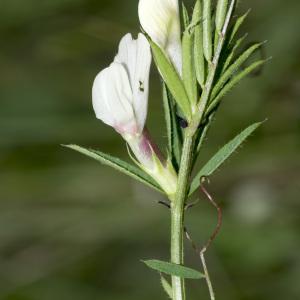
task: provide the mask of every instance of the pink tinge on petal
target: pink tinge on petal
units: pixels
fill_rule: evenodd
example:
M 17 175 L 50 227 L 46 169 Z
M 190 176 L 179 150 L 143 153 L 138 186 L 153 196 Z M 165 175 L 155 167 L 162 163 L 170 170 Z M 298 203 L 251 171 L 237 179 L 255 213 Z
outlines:
M 144 129 L 143 133 L 140 140 L 139 145 L 140 150 L 144 153 L 144 155 L 152 159 L 153 152 L 156 156 L 157 156 L 162 163 L 164 163 L 163 160 L 163 156 L 160 150 L 157 145 L 152 139 L 147 129 Z
M 153 156 L 160 160 L 161 164 L 165 166 L 166 162 L 161 152 L 156 144 L 151 138 L 149 133 L 147 129 L 144 129 L 142 133 L 140 133 L 137 125 L 133 124 L 129 127 L 127 123 L 126 126 L 114 126 L 115 130 L 122 135 L 122 136 L 126 141 L 130 147 L 135 157 L 142 165 L 150 170 L 154 169 L 157 165 Z
M 113 126 L 116 131 L 123 136 L 126 135 L 130 136 L 134 136 L 139 135 L 139 129 L 136 123 L 134 122 L 129 122 L 131 123 L 123 124 L 116 124 Z

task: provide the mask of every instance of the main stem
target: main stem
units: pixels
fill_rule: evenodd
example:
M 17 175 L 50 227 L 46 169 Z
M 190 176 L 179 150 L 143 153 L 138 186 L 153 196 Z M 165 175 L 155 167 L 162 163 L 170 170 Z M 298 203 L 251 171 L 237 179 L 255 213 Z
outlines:
M 180 166 L 178 181 L 178 186 L 175 201 L 172 202 L 171 211 L 171 262 L 177 264 L 183 265 L 184 261 L 183 236 L 184 230 L 184 206 L 187 198 L 188 184 L 192 168 L 193 152 L 195 137 L 199 125 L 200 125 L 205 113 L 213 86 L 216 72 L 226 35 L 236 2 L 236 0 L 232 0 L 228 10 L 225 22 L 219 40 L 214 58 L 209 67 L 209 73 L 198 107 L 198 111 L 192 119 L 187 129 L 186 129 Z M 172 300 L 185 300 L 185 287 L 184 280 L 176 276 L 172 276 L 172 289 L 173 295 Z
M 188 190 L 188 183 L 190 176 L 192 164 L 192 156 L 194 144 L 194 134 L 189 132 L 188 128 L 185 136 L 182 153 L 181 166 L 179 172 L 177 193 L 176 194 L 175 200 L 172 204 L 171 209 L 171 262 L 177 264 L 184 265 L 183 233 L 184 235 L 184 208 Z M 172 282 L 173 300 L 185 300 L 185 286 L 184 279 L 176 276 L 172 276 Z

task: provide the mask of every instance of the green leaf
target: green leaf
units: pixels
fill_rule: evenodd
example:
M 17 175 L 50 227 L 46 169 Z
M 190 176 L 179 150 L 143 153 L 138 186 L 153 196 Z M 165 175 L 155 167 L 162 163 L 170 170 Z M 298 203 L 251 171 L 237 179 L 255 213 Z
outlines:
M 173 111 L 174 109 L 172 104 L 169 98 L 167 88 L 164 82 L 163 84 L 163 101 L 165 120 L 167 133 L 168 143 L 168 151 L 171 155 L 172 154 L 173 146 L 172 140 L 173 138 Z
M 228 4 L 228 0 L 218 0 L 216 11 L 216 17 L 215 21 L 216 25 L 216 31 L 220 34 L 223 28 L 223 27 L 227 13 Z
M 173 166 L 178 172 L 181 155 L 181 151 L 182 141 L 181 130 L 179 126 L 179 122 L 177 122 L 176 108 L 172 100 L 172 96 L 168 92 L 167 86 L 163 82 L 163 98 L 165 117 L 167 131 L 168 141 L 168 151 L 171 156 Z
M 198 103 L 197 88 L 197 82 L 194 64 L 193 50 L 194 44 L 194 29 L 188 30 L 190 29 L 186 29 L 183 34 L 182 48 L 183 66 L 182 73 L 183 81 L 191 104 L 196 110 L 197 101 Z
M 269 60 L 261 60 L 253 63 L 235 76 L 225 85 L 219 93 L 211 102 L 207 110 L 206 114 L 209 115 L 215 108 L 220 102 L 223 97 L 234 87 L 244 78 L 254 71 L 256 69 L 261 66 Z
M 189 15 L 186 7 L 184 3 L 182 1 L 182 9 L 183 23 L 185 30 L 189 25 L 190 21 L 189 19 Z
M 148 267 L 161 273 L 164 273 L 169 275 L 176 276 L 183 278 L 192 279 L 200 279 L 204 277 L 205 277 L 202 273 L 196 270 L 187 267 L 172 263 L 158 260 L 145 260 L 147 261 L 143 261 Z
M 91 149 L 84 148 L 77 145 L 62 145 L 65 147 L 69 148 L 73 150 L 81 153 L 98 161 L 104 165 L 111 167 L 149 186 L 160 192 L 163 192 L 159 185 L 153 180 L 150 176 L 140 169 L 120 159 L 109 155 L 102 152 Z
M 220 35 L 217 30 L 215 30 L 214 35 L 214 44 L 213 42 L 214 48 L 214 54 L 218 53 L 217 52 L 218 47 L 219 45 Z
M 195 67 L 196 77 L 198 81 L 203 90 L 205 83 L 205 64 L 203 48 L 203 31 L 202 12 L 202 8 L 201 1 L 197 0 L 194 10 L 193 15 L 193 19 L 192 23 L 197 24 L 195 27 L 194 38 L 194 57 Z
M 183 83 L 180 77 L 172 64 L 158 45 L 154 43 L 150 38 L 148 43 L 150 43 L 157 66 L 159 70 L 164 81 L 168 87 L 176 102 L 182 111 L 187 120 L 191 120 L 191 110 L 188 96 Z
M 229 53 L 225 60 L 225 61 L 222 67 L 221 74 L 225 72 L 230 65 L 234 57 L 236 52 L 239 47 L 243 42 L 247 36 L 249 34 L 245 34 L 244 36 L 237 40 L 232 48 Z
M 203 4 L 203 41 L 204 55 L 207 61 L 210 62 L 212 58 L 212 25 L 211 6 L 211 0 L 205 0 Z
M 201 128 L 198 131 L 197 137 L 196 139 L 194 155 L 193 164 L 193 168 L 198 158 L 203 145 L 209 130 L 213 122 L 215 115 L 215 110 L 212 114 L 207 117 L 206 123 L 202 124 Z
M 241 133 L 232 140 L 217 152 L 199 172 L 195 177 L 192 182 L 190 190 L 190 195 L 194 193 L 198 188 L 200 184 L 201 177 L 209 177 L 233 154 L 250 135 L 264 122 L 260 122 L 252 125 L 247 128 Z
M 222 74 L 220 78 L 214 87 L 212 91 L 212 93 L 211 98 L 214 99 L 218 93 L 227 82 L 239 69 L 246 61 L 263 43 L 257 43 L 251 46 L 239 56 L 233 64 Z
M 230 31 L 229 38 L 229 44 L 233 43 L 233 41 L 235 37 L 236 34 L 244 22 L 248 15 L 251 10 L 249 9 L 245 14 L 239 17 L 233 26 Z
M 172 287 L 168 281 L 161 275 L 161 283 L 164 290 L 166 292 L 170 299 L 174 298 L 173 297 L 172 292 Z

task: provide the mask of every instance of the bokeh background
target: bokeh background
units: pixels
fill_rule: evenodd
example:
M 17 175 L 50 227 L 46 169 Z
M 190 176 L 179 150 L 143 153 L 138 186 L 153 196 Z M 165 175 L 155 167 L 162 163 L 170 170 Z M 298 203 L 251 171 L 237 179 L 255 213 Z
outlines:
M 154 258 L 167 260 L 169 256 L 169 211 L 156 203 L 161 196 L 120 174 L 78 154 L 62 148 L 60 144 L 74 143 L 94 147 L 127 159 L 126 148 L 119 136 L 95 118 L 91 105 L 91 86 L 95 75 L 113 59 L 120 39 L 127 32 L 138 33 L 137 0 L 0 0 L 0 288 L 0 300 L 73 300 L 102 299 L 106 300 L 167 299 L 159 285 L 159 276 L 141 264 L 140 259 Z M 247 79 L 226 98 L 203 150 L 199 165 L 211 156 L 228 140 L 254 121 L 269 119 L 212 179 L 209 189 L 224 208 L 224 223 L 222 232 L 207 256 L 218 299 L 226 300 L 260 300 L 299 299 L 300 259 L 299 255 L 300 241 L 299 195 L 300 189 L 300 76 L 300 36 L 299 32 L 300 4 L 299 0 L 242 0 L 239 7 L 241 13 L 251 7 L 252 11 L 240 34 L 249 32 L 248 42 L 267 39 L 266 54 L 273 57 L 260 76 Z M 189 212 L 187 222 L 196 240 L 203 243 L 209 236 L 216 223 L 216 212 L 202 199 L 199 205 Z M 155 137 L 162 145 L 166 143 L 158 75 L 153 71 L 148 126 Z M 207 289 L 203 281 L 188 282 L 189 299 L 208 299 Z M 187 243 L 187 264 L 201 268 L 196 256 Z M 187 6 L 191 10 L 191 2 L 186 1 Z

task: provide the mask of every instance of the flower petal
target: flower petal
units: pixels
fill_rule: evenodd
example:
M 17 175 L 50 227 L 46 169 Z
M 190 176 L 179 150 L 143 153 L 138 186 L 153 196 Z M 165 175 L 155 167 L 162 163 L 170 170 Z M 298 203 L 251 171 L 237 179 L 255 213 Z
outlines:
M 105 123 L 115 128 L 119 133 L 136 131 L 136 120 L 132 105 L 133 96 L 127 72 L 126 71 L 122 64 L 114 62 L 110 66 L 99 73 L 94 82 L 92 94 L 93 94 L 93 105 L 97 118 L 102 120 Z
M 121 41 L 119 46 L 119 50 L 118 54 L 115 59 L 115 62 L 121 63 L 126 69 L 128 73 L 133 93 L 133 106 L 139 129 L 140 132 L 142 132 L 145 124 L 147 113 L 148 104 L 149 84 L 149 77 L 151 61 L 151 53 L 150 46 L 147 40 L 143 34 L 139 34 L 138 39 L 134 40 L 130 34 L 126 34 Z
M 143 28 L 155 43 L 165 50 L 169 57 L 172 62 L 176 68 L 179 74 L 181 74 L 182 64 L 181 35 L 180 26 L 179 7 L 178 0 L 139 0 L 139 16 L 140 22 Z

